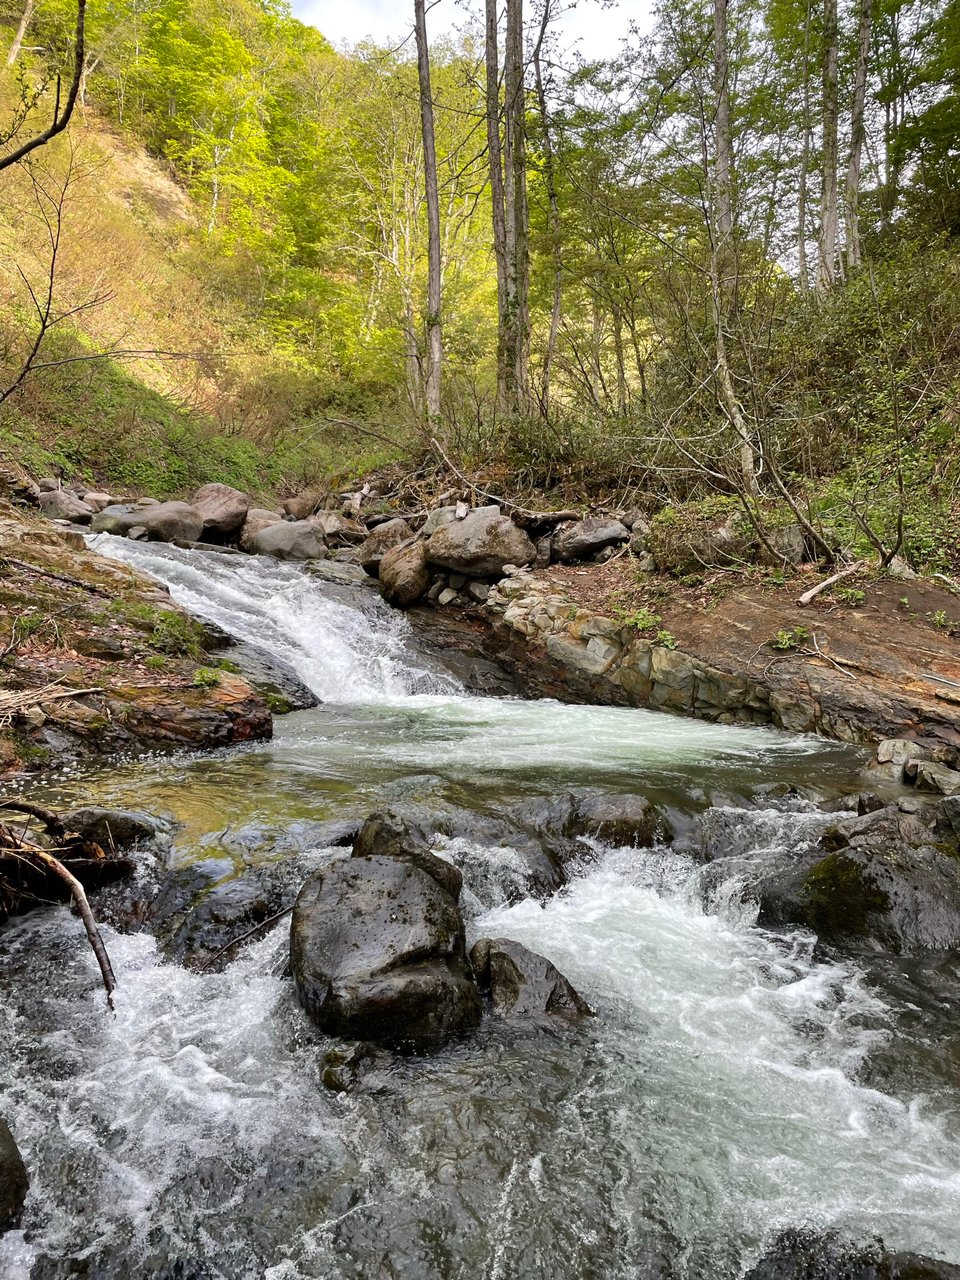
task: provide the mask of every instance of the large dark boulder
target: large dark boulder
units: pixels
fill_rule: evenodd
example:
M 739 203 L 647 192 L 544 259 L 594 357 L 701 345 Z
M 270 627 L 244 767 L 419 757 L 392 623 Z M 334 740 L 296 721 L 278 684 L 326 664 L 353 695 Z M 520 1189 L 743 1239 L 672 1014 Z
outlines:
M 4 1119 L 0 1116 L 0 1234 L 18 1225 L 25 1199 L 29 1189 L 29 1180 L 23 1160 L 12 1134 Z
M 442 525 L 431 534 L 426 544 L 426 558 L 430 563 L 473 577 L 501 577 L 505 565 L 529 565 L 536 557 L 536 547 L 526 533 L 504 515 L 496 505 L 473 509 L 463 520 Z
M 482 1004 L 467 960 L 463 922 L 455 903 L 433 878 L 407 861 L 385 857 L 352 857 L 308 878 L 298 897 L 291 926 L 291 964 L 298 1000 L 317 1026 L 329 1034 L 368 1041 L 409 1052 L 431 1052 L 453 1035 L 473 1029 L 482 1017 Z
M 588 559 L 606 548 L 628 542 L 631 537 L 630 530 L 617 519 L 600 517 L 587 517 L 555 536 L 552 541 L 552 554 L 554 559 L 564 562 Z
M 391 549 L 412 538 L 412 530 L 403 518 L 394 518 L 376 526 L 357 550 L 358 559 L 365 572 L 372 577 L 378 577 L 383 556 Z
M 282 560 L 304 560 L 321 558 L 326 555 L 326 548 L 315 527 L 308 522 L 302 521 L 276 523 L 263 528 L 250 539 L 249 544 L 253 552 Z
M 544 957 L 509 939 L 485 939 L 479 939 L 470 952 L 470 956 L 480 987 L 489 992 L 494 1013 L 500 1016 L 534 1018 L 549 1015 L 562 1017 L 572 1021 L 592 1014 L 592 1010 L 555 966 Z
M 418 825 L 395 811 L 386 810 L 368 816 L 353 845 L 354 857 L 390 857 L 410 863 L 432 877 L 455 901 L 459 900 L 463 880 L 462 873 L 453 865 L 431 852 L 429 840 Z
M 209 483 L 199 488 L 194 495 L 191 504 L 203 519 L 203 531 L 208 534 L 212 532 L 221 535 L 228 535 L 236 532 L 243 524 L 250 506 L 249 497 L 240 491 L 227 485 L 219 483 Z
M 801 923 L 815 931 L 822 941 L 839 945 L 858 945 L 905 955 L 960 946 L 960 865 L 955 846 L 939 842 L 936 833 L 914 814 L 901 812 L 895 805 L 842 821 L 823 832 L 818 849 L 798 866 L 774 874 L 759 887 L 760 924 L 771 925 Z
M 834 1234 L 818 1235 L 810 1230 L 793 1230 L 783 1231 L 771 1248 L 746 1275 L 744 1280 L 960 1280 L 960 1267 L 913 1253 L 889 1253 L 881 1243 L 857 1245 L 844 1241 Z
M 380 560 L 379 575 L 381 594 L 387 603 L 401 608 L 410 606 L 422 597 L 429 587 L 431 579 L 424 542 L 419 539 L 398 544 L 386 551 Z

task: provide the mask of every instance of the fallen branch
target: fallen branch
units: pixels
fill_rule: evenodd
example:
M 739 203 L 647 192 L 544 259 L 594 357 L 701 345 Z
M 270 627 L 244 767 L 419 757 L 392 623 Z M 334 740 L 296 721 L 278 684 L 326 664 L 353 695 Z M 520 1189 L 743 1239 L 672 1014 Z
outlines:
M 262 921 L 258 924 L 230 941 L 197 967 L 199 972 L 206 970 L 222 956 L 244 941 L 256 935 L 281 919 L 293 912 L 295 906 L 290 906 Z
M 869 566 L 869 561 L 862 560 L 829 577 L 800 596 L 796 602 L 798 606 L 803 607 L 811 603 L 814 598 L 831 585 L 856 573 Z
M 826 660 L 836 667 L 840 672 L 857 682 L 859 678 L 838 661 L 829 654 L 821 650 L 818 644 L 815 632 L 811 637 L 813 646 L 812 650 L 804 648 L 797 651 L 801 656 L 817 656 Z
M 436 439 L 431 439 L 432 444 L 450 471 L 476 494 L 512 512 L 511 518 L 521 527 L 526 527 L 525 522 L 529 524 L 544 523 L 542 524 L 558 523 L 568 519 L 579 520 L 581 516 L 579 511 L 569 510 L 553 512 L 537 513 L 501 496 L 492 494 L 480 488 L 453 464 Z
M 107 997 L 108 1006 L 113 1010 L 112 993 L 117 985 L 110 960 L 82 885 L 60 860 L 39 846 L 24 843 L 21 839 L 14 854 L 24 861 L 35 860 L 59 877 L 67 886 L 76 905 L 92 949 L 97 960 Z M 3 807 L 16 807 L 8 803 Z
M 64 584 L 77 587 L 108 599 L 112 598 L 111 593 L 107 590 L 74 577 L 42 568 L 29 562 L 22 561 L 9 556 L 4 556 L 5 562 L 26 570 L 39 576 L 46 577 Z
M 46 833 L 58 838 L 64 834 L 65 828 L 62 821 L 56 813 L 39 805 L 29 802 L 17 800 L 0 801 L 0 808 L 26 814 L 36 818 L 43 823 Z

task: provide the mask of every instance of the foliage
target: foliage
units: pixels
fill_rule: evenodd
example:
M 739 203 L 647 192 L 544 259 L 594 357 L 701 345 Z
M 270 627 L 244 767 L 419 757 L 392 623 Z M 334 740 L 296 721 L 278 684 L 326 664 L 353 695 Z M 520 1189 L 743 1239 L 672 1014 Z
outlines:
M 779 629 L 775 637 L 769 642 L 771 647 L 780 651 L 788 651 L 798 649 L 810 636 L 810 631 L 801 624 L 791 630 Z

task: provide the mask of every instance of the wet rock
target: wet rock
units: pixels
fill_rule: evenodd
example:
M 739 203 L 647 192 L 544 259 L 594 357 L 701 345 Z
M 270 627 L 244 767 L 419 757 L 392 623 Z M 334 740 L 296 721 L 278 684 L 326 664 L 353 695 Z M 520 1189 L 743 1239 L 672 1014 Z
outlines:
M 289 665 L 266 651 L 240 641 L 224 651 L 223 657 L 238 668 L 239 672 L 259 695 L 265 698 L 272 714 L 285 714 L 290 711 L 308 709 L 319 705 L 320 700 Z
M 422 540 L 418 539 L 394 547 L 385 552 L 380 561 L 379 577 L 382 597 L 390 604 L 399 607 L 406 607 L 414 603 L 424 595 L 430 584 L 430 572 L 427 564 L 426 545 Z
M 510 815 L 523 829 L 536 835 L 549 853 L 561 866 L 590 854 L 590 850 L 583 842 L 582 837 L 594 837 L 614 846 L 652 847 L 655 843 L 668 842 L 673 838 L 670 826 L 652 803 L 643 796 L 590 794 L 580 796 L 569 793 L 523 802 L 512 810 Z
M 0 1116 L 0 1234 L 17 1226 L 29 1188 L 29 1178 L 20 1152 L 5 1120 Z
M 254 540 L 257 534 L 270 527 L 284 522 L 284 517 L 278 513 L 266 509 L 256 508 L 250 508 L 246 513 L 240 532 L 238 544 L 242 552 L 255 553 Z
M 291 929 L 291 966 L 298 999 L 312 1020 L 326 1033 L 414 1052 L 434 1051 L 450 1036 L 473 1029 L 481 1018 L 482 1006 L 467 959 L 462 918 L 452 898 L 432 878 L 408 862 L 386 857 L 353 857 L 307 879 L 297 899 Z
M 145 814 L 97 807 L 86 807 L 73 810 L 61 815 L 61 819 L 66 829 L 79 835 L 85 840 L 97 843 L 106 851 L 124 848 L 153 839 L 158 831 L 156 823 Z
M 490 588 L 488 584 L 480 581 L 472 581 L 468 584 L 467 591 L 471 598 L 479 603 L 484 603 L 489 596 Z
M 194 495 L 191 504 L 203 520 L 203 529 L 206 534 L 213 532 L 220 535 L 228 535 L 236 532 L 243 525 L 250 505 L 249 497 L 240 491 L 227 485 L 219 483 L 209 483 L 199 488 Z
M 525 532 L 500 512 L 496 505 L 473 509 L 463 520 L 443 525 L 430 535 L 426 545 L 428 562 L 473 577 L 487 577 L 502 576 L 505 565 L 528 565 L 536 558 L 536 548 Z
M 630 540 L 630 530 L 619 520 L 601 517 L 588 517 L 555 536 L 552 545 L 554 558 L 564 563 L 591 558 L 607 548 L 619 545 Z
M 291 522 L 283 522 L 268 526 L 260 530 L 250 541 L 254 553 L 271 556 L 280 560 L 306 560 L 320 558 L 326 555 L 326 550 L 322 543 L 314 526 L 305 520 Z
M 471 950 L 470 956 L 480 987 L 489 991 L 494 1013 L 502 1017 L 534 1018 L 550 1014 L 572 1020 L 592 1015 L 592 1011 L 568 981 L 550 961 L 516 942 L 501 938 L 497 939 L 480 939 Z
M 362 1043 L 333 1048 L 325 1055 L 321 1071 L 321 1083 L 333 1092 L 353 1092 L 371 1072 L 390 1063 L 392 1057 L 374 1044 Z
M 424 835 L 423 828 L 396 811 L 386 810 L 369 815 L 353 846 L 353 857 L 389 857 L 408 862 L 432 877 L 456 902 L 460 898 L 463 876 L 454 865 L 430 852 L 430 841 Z
M 42 491 L 39 496 L 39 506 L 44 515 L 51 519 L 65 519 L 80 524 L 89 524 L 95 512 L 94 508 L 69 490 L 55 489 L 51 491 Z
M 912 1253 L 890 1253 L 878 1242 L 866 1245 L 857 1245 L 843 1240 L 835 1234 L 820 1235 L 808 1230 L 790 1230 L 782 1233 L 772 1247 L 746 1275 L 744 1280 L 960 1280 L 960 1267 Z
M 911 759 L 928 759 L 928 752 L 917 742 L 906 739 L 883 739 L 878 746 L 876 756 L 876 763 L 902 765 Z
M 407 541 L 413 536 L 411 528 L 403 518 L 394 518 L 376 526 L 360 546 L 357 552 L 359 563 L 370 577 L 378 577 L 381 561 L 385 553 L 400 544 Z
M 944 950 L 960 945 L 960 862 L 954 849 L 938 845 L 935 833 L 916 815 L 890 806 L 843 821 L 823 832 L 819 850 L 802 865 L 772 876 L 759 890 L 761 924 L 801 923 L 815 931 L 822 941 L 839 945 L 855 945 L 907 955 L 930 950 Z

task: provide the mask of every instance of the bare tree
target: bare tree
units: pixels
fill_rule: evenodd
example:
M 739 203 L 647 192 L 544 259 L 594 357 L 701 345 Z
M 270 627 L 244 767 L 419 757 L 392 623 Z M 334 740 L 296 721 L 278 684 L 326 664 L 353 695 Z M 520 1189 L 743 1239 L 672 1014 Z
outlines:
M 28 28 L 35 10 L 36 0 L 27 0 L 26 5 L 18 29 L 7 56 L 6 64 L 8 68 L 14 65 L 19 54 Z
M 48 128 L 6 154 L 0 157 L 0 171 L 22 160 L 36 149 L 44 145 L 65 129 L 73 113 L 84 72 L 85 58 L 84 38 L 85 34 L 85 12 L 86 0 L 77 0 L 77 20 L 74 49 L 74 71 L 66 101 L 61 108 L 61 77 L 57 75 L 53 118 Z
M 425 380 L 425 403 L 430 425 L 435 428 L 440 415 L 441 370 L 442 362 L 441 291 L 441 242 L 439 198 L 429 56 L 425 18 L 425 0 L 414 0 L 420 107 L 424 158 L 425 190 L 428 220 L 428 247 L 427 364 Z

